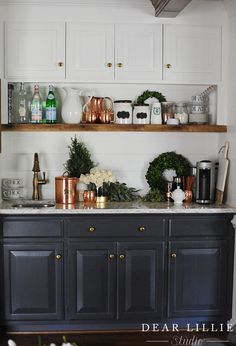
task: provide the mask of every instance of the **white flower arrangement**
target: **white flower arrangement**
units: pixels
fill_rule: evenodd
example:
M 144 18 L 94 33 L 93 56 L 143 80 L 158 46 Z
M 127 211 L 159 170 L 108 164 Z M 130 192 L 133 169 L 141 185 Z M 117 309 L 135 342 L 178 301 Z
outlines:
M 90 184 L 90 183 L 95 184 L 97 189 L 103 186 L 103 183 L 109 183 L 117 181 L 111 170 L 101 170 L 97 168 L 92 168 L 90 171 L 90 173 L 85 175 L 82 174 L 79 179 L 80 184 L 81 183 Z

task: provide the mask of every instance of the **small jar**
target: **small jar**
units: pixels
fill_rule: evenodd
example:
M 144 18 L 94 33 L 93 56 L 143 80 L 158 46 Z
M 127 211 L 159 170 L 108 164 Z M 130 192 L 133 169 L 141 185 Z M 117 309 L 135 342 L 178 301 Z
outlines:
M 150 124 L 150 108 L 148 104 L 144 104 L 140 105 L 141 104 L 136 104 L 134 105 L 133 116 L 133 123 L 136 124 Z
M 115 122 L 119 124 L 132 124 L 132 101 L 130 100 L 117 100 L 115 101 L 114 102 L 114 108 L 115 118 Z
M 178 119 L 180 124 L 187 124 L 188 122 L 188 117 L 187 104 L 182 102 L 180 102 L 175 104 L 175 111 L 174 115 L 175 119 Z
M 174 118 L 173 107 L 173 102 L 162 102 L 162 124 L 167 124 L 168 119 Z

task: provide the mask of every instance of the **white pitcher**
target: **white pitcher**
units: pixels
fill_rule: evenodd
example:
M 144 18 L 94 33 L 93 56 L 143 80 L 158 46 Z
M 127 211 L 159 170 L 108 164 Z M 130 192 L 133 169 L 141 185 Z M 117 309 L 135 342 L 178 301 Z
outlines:
M 82 116 L 82 105 L 81 101 L 80 96 L 82 96 L 82 90 L 79 90 L 68 87 L 64 87 L 63 90 L 65 90 L 66 94 L 66 95 L 62 104 L 61 115 L 62 113 L 62 119 L 64 123 L 71 124 L 77 124 L 81 122 Z

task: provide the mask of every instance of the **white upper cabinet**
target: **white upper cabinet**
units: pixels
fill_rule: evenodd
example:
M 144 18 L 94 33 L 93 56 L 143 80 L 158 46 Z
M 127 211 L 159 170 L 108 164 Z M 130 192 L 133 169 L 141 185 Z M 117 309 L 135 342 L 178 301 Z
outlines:
M 5 78 L 33 78 L 39 80 L 45 80 L 65 78 L 65 23 L 55 22 L 9 22 L 5 24 Z
M 66 47 L 67 61 L 66 65 L 67 71 L 67 78 L 85 81 L 96 81 L 101 80 L 106 81 L 110 81 L 114 79 L 114 25 L 110 24 L 88 23 L 67 23 Z
M 221 29 L 217 27 L 182 25 L 164 25 L 164 50 L 163 73 L 163 77 L 165 81 L 192 82 L 205 82 L 210 83 L 219 81 L 221 78 Z
M 157 24 L 117 24 L 115 27 L 115 79 L 119 81 L 125 80 L 138 81 L 154 81 L 161 80 L 162 76 L 162 26 Z

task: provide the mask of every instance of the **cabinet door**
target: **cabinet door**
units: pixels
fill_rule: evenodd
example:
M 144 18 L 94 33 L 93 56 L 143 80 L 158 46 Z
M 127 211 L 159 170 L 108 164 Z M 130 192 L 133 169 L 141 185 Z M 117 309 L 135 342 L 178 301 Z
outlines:
M 152 81 L 161 80 L 162 76 L 162 26 L 157 24 L 153 25 L 147 24 L 119 24 L 115 26 L 115 79 L 121 81 L 121 80 Z
M 193 82 L 215 82 L 220 80 L 221 76 L 221 29 L 218 27 L 196 26 L 184 25 L 165 25 L 164 28 L 164 80 L 168 81 Z
M 163 317 L 164 299 L 165 284 L 164 273 L 164 242 L 144 242 L 136 243 L 118 243 L 118 318 L 125 320 L 149 320 Z
M 8 23 L 6 23 L 5 31 L 6 35 L 5 40 L 5 74 L 6 78 L 37 78 L 38 80 L 56 78 L 65 78 L 65 23 L 35 22 L 26 22 L 22 23 L 18 22 Z
M 78 23 L 68 23 L 67 28 L 67 78 L 85 81 L 94 81 L 98 80 L 109 81 L 114 80 L 114 25 L 110 24 Z
M 4 272 L 5 294 L 5 320 L 54 320 L 62 318 L 62 261 L 62 244 L 30 244 L 32 243 L 22 244 L 4 244 Z
M 230 302 L 228 287 L 229 282 L 227 260 L 227 241 L 223 240 L 193 240 L 191 241 L 176 241 L 170 242 L 169 277 L 169 296 L 168 317 L 186 317 L 208 316 L 206 317 L 225 315 L 228 310 L 227 307 L 228 298 Z
M 78 320 L 83 319 L 83 320 L 90 319 L 98 320 L 107 319 L 112 319 L 115 314 L 115 301 L 116 269 L 116 247 L 114 243 L 100 242 L 74 242 L 69 245 L 68 281 L 69 285 L 68 289 L 69 309 L 69 318 Z

